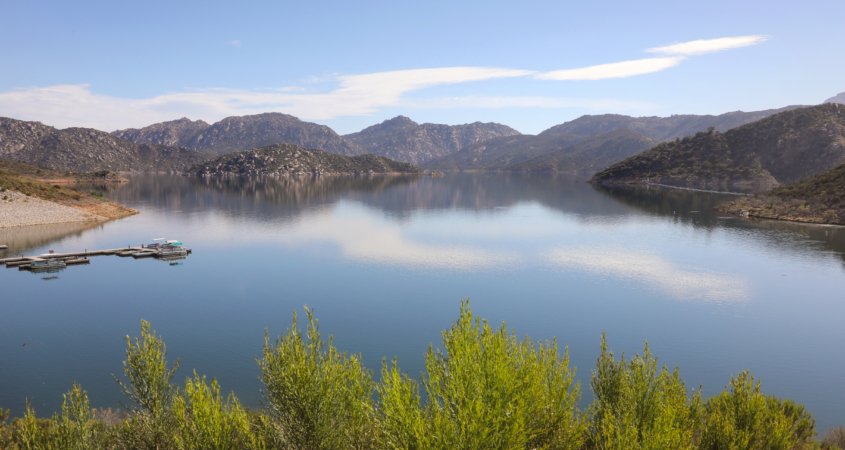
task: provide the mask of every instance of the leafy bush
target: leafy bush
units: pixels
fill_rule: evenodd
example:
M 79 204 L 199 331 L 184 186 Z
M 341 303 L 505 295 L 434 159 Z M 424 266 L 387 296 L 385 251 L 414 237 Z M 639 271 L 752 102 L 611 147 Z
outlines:
M 35 412 L 28 403 L 24 417 L 15 422 L 15 436 L 20 449 L 31 450 L 46 450 L 50 449 L 73 450 L 87 450 L 95 448 L 102 448 L 104 426 L 92 420 L 92 415 L 87 394 L 78 384 L 74 384 L 70 391 L 64 395 L 60 415 L 55 415 L 50 419 L 38 419 Z
M 173 448 L 173 436 L 174 418 L 172 414 L 172 403 L 176 390 L 171 381 L 178 367 L 178 362 L 171 367 L 167 363 L 165 342 L 152 331 L 149 321 L 141 320 L 141 336 L 134 341 L 126 335 L 126 358 L 123 364 L 123 372 L 127 382 L 115 377 L 123 392 L 135 405 L 136 409 L 123 425 L 121 435 L 123 443 L 130 448 L 145 449 Z
M 590 408 L 590 439 L 592 447 L 606 449 L 695 449 L 694 438 L 699 426 L 701 411 L 700 404 L 701 396 L 699 391 L 689 396 L 676 368 L 672 373 L 664 366 L 658 370 L 658 362 L 646 344 L 642 355 L 636 355 L 627 363 L 623 355 L 618 361 L 607 347 L 606 338 L 602 335 L 601 350 L 591 384 L 596 398 Z
M 250 449 L 263 448 L 251 433 L 249 416 L 232 393 L 224 402 L 220 392 L 220 387 L 213 378 L 209 385 L 205 376 L 200 377 L 195 371 L 194 376 L 186 380 L 184 392 L 174 398 L 173 412 L 178 433 L 176 435 L 176 447 L 180 449 Z
M 218 383 L 194 372 L 181 390 L 171 384 L 177 365 L 168 366 L 165 344 L 146 321 L 141 321 L 141 335 L 133 340 L 127 336 L 121 388 L 136 407 L 125 416 L 112 413 L 96 419 L 83 389 L 75 384 L 63 398 L 61 412 L 48 419 L 39 419 L 28 403 L 24 416 L 7 425 L 8 412 L 0 409 L 0 446 L 3 450 L 106 449 L 398 449 L 698 449 L 703 450 L 838 449 L 845 440 L 845 428 L 830 430 L 823 443 L 813 441 L 815 422 L 800 404 L 764 395 L 755 379 L 745 371 L 730 381 L 729 389 L 703 403 L 700 390 L 688 391 L 678 373 L 659 365 L 647 346 L 630 360 L 614 357 L 602 335 L 601 352 L 590 382 L 595 398 L 585 413 L 576 408 L 580 392 L 566 349 L 561 354 L 555 341 L 538 343 L 519 339 L 503 325 L 498 330 L 472 315 L 468 302 L 463 302 L 458 320 L 442 336 L 442 350 L 429 349 L 421 384 L 401 372 L 396 361 L 383 364 L 378 385 L 356 356 L 337 351 L 331 338 L 324 342 L 312 312 L 306 308 L 307 328 L 303 335 L 294 313 L 292 327 L 272 344 L 266 333 L 262 359 L 258 361 L 266 394 L 266 409 L 246 411 L 232 394 L 224 398 Z
M 334 347 L 331 337 L 327 344 L 321 337 L 312 311 L 306 308 L 308 324 L 305 337 L 298 328 L 296 313 L 289 331 L 272 345 L 266 333 L 262 358 L 259 362 L 261 377 L 265 387 L 270 415 L 276 427 L 278 439 L 291 449 L 360 449 L 373 447 L 376 427 L 373 401 L 374 385 L 370 372 L 364 368 L 358 356 L 345 354 Z
M 584 425 L 576 410 L 580 387 L 574 383 L 574 370 L 570 369 L 567 352 L 561 358 L 555 341 L 536 344 L 529 340 L 520 341 L 503 326 L 494 331 L 487 322 L 473 318 L 468 302 L 463 302 L 459 319 L 443 336 L 444 353 L 430 348 L 426 358 L 426 377 L 424 381 L 428 401 L 424 409 L 420 410 L 419 390 L 415 382 L 399 373 L 395 363 L 389 368 L 385 365 L 379 393 L 381 398 L 381 415 L 385 447 L 393 448 L 578 448 L 582 440 Z
M 815 432 L 815 421 L 803 407 L 789 400 L 780 400 L 774 397 L 764 395 L 761 391 L 759 382 L 748 372 L 742 372 L 730 381 L 729 389 L 708 400 L 705 405 L 706 416 L 700 449 L 780 449 L 789 450 L 811 445 Z

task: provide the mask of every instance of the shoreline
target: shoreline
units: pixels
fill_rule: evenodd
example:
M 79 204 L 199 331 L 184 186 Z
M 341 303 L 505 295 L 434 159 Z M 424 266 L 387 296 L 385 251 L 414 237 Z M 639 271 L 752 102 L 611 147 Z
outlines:
M 45 199 L 11 190 L 5 190 L 0 195 L 0 230 L 22 227 L 70 223 L 89 223 L 93 224 L 102 223 L 138 214 L 138 211 L 109 201 L 99 199 L 87 194 L 80 193 L 79 199 L 59 202 Z
M 794 209 L 790 207 L 788 199 L 781 199 L 763 194 L 755 194 L 738 192 L 713 190 L 676 186 L 658 183 L 645 183 L 641 182 L 627 183 L 606 183 L 589 181 L 590 184 L 611 187 L 615 186 L 644 187 L 656 186 L 665 188 L 707 193 L 731 195 L 736 196 L 736 199 L 724 202 L 714 208 L 716 212 L 727 214 L 735 218 L 784 222 L 807 225 L 814 225 L 838 227 L 845 227 L 845 223 L 827 219 L 820 213 L 806 210 L 804 214 L 797 214 Z M 778 208 L 784 211 L 773 211 Z
M 718 206 L 717 211 L 743 218 L 762 220 L 771 220 L 783 222 L 832 226 L 845 226 L 845 224 L 832 215 L 825 217 L 825 213 L 807 207 L 805 202 L 797 200 L 798 204 L 794 204 L 795 200 L 786 199 L 770 196 L 756 196 L 734 200 Z
M 752 193 L 706 189 L 671 185 L 661 183 L 639 182 L 606 182 L 594 180 L 586 180 L 590 184 L 611 187 L 627 186 L 630 187 L 649 187 L 654 186 L 673 189 L 709 193 L 731 195 L 739 197 L 746 197 L 754 195 Z

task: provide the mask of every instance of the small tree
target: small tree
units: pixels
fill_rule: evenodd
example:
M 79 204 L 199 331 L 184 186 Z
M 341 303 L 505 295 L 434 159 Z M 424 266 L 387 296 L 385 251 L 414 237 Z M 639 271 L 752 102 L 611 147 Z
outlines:
M 209 385 L 205 376 L 200 377 L 195 371 L 193 378 L 186 380 L 184 392 L 174 398 L 173 413 L 177 429 L 176 444 L 178 449 L 205 450 L 244 449 L 260 448 L 259 441 L 251 435 L 249 416 L 232 393 L 224 402 L 219 386 L 214 378 Z
M 381 374 L 381 381 L 377 388 L 378 396 L 380 400 L 379 408 L 380 442 L 382 447 L 388 449 L 419 450 L 431 448 L 427 427 L 426 419 L 421 408 L 419 389 L 417 382 L 406 375 L 402 374 L 394 360 L 390 366 L 384 361 Z
M 56 436 L 57 448 L 72 450 L 84 450 L 95 448 L 97 440 L 95 424 L 93 421 L 87 393 L 78 384 L 74 384 L 69 392 L 63 395 L 63 399 L 60 417 L 54 417 L 53 421 L 57 424 Z
M 700 448 L 713 450 L 726 448 L 788 450 L 811 445 L 815 432 L 815 421 L 802 406 L 789 400 L 780 400 L 774 397 L 764 395 L 761 391 L 760 385 L 749 372 L 742 372 L 737 376 L 731 379 L 729 389 L 708 400 L 705 405 L 705 424 Z
M 178 368 L 178 361 L 170 368 L 167 363 L 166 346 L 163 340 L 152 330 L 149 321 L 141 320 L 141 335 L 133 340 L 126 335 L 126 358 L 123 363 L 123 371 L 126 381 L 115 377 L 123 392 L 135 405 L 135 411 L 123 425 L 122 436 L 129 447 L 136 448 L 162 449 L 173 447 L 173 418 L 171 413 L 172 401 L 176 391 L 171 382 Z
M 334 347 L 331 336 L 326 343 L 320 335 L 317 322 L 311 310 L 306 307 L 307 329 L 304 337 L 298 327 L 296 313 L 288 332 L 272 345 L 266 333 L 263 356 L 259 363 L 270 413 L 276 424 L 280 439 L 289 448 L 314 450 L 327 449 L 361 449 L 374 447 L 375 434 L 374 408 L 372 398 L 374 384 L 371 374 L 363 367 L 358 356 L 345 354 Z
M 51 430 L 39 425 L 39 421 L 34 410 L 28 400 L 26 410 L 23 417 L 15 421 L 14 426 L 15 426 L 14 435 L 21 449 L 26 450 L 36 450 L 54 448 L 52 441 Z
M 460 318 L 443 336 L 444 353 L 430 348 L 426 358 L 426 377 L 424 381 L 428 401 L 423 411 L 419 410 L 420 397 L 415 382 L 399 373 L 395 363 L 390 369 L 385 365 L 379 392 L 381 400 L 381 422 L 385 447 L 394 448 L 474 449 L 479 448 L 578 448 L 582 442 L 584 425 L 576 410 L 579 391 L 566 351 L 561 357 L 555 341 L 536 344 L 529 340 L 520 341 L 503 326 L 495 331 L 487 322 L 474 318 L 467 301 L 462 303 Z
M 595 398 L 590 408 L 591 423 L 590 428 L 591 445 L 596 448 L 607 449 L 695 449 L 694 440 L 700 421 L 700 392 L 696 392 L 690 398 L 676 368 L 672 373 L 664 366 L 658 370 L 658 362 L 646 344 L 642 355 L 637 355 L 626 363 L 624 356 L 617 361 L 607 347 L 606 336 L 602 334 L 601 351 L 591 383 Z
M 87 394 L 78 384 L 74 384 L 69 392 L 64 394 L 61 409 L 61 415 L 55 415 L 50 419 L 38 419 L 34 410 L 28 402 L 24 416 L 16 421 L 14 436 L 19 448 L 27 450 L 86 450 L 100 447 L 99 432 L 102 427 L 93 420 Z

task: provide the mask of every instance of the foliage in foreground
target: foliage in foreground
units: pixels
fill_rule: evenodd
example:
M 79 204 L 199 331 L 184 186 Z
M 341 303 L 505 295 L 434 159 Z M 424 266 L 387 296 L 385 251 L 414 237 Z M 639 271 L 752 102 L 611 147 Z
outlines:
M 314 314 L 306 308 L 307 326 L 303 333 L 295 316 L 288 332 L 273 342 L 266 335 L 260 367 L 267 407 L 257 411 L 245 411 L 233 394 L 223 395 L 217 381 L 195 373 L 180 388 L 172 383 L 177 365 L 168 365 L 165 342 L 142 320 L 140 337 L 128 341 L 120 386 L 133 405 L 124 418 L 114 421 L 100 419 L 90 407 L 86 392 L 76 384 L 64 395 L 61 412 L 48 419 L 39 419 L 28 404 L 25 415 L 9 423 L 9 413 L 0 409 L 0 448 L 5 449 L 448 449 L 762 449 L 837 449 L 845 442 L 843 428 L 831 430 L 822 443 L 814 441 L 815 422 L 802 405 L 763 394 L 758 381 L 745 371 L 731 380 L 726 390 L 705 401 L 700 390 L 688 390 L 678 372 L 661 365 L 646 345 L 642 353 L 629 359 L 614 356 L 602 335 L 601 352 L 589 383 L 595 400 L 584 411 L 578 408 L 580 391 L 565 348 L 562 355 L 556 342 L 520 340 L 503 325 L 496 329 L 473 315 L 467 302 L 463 303 L 458 321 L 442 335 L 442 350 L 429 348 L 421 383 L 401 372 L 397 362 L 384 362 L 378 383 L 356 355 L 345 354 L 321 337 Z

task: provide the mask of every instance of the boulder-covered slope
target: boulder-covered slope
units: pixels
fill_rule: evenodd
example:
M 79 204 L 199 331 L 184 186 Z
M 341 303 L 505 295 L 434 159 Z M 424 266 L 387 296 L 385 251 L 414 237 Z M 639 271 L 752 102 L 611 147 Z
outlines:
M 59 129 L 36 122 L 30 122 L 7 118 L 0 118 L 0 158 L 20 161 L 51 169 L 74 172 L 89 172 L 105 170 L 116 171 L 171 171 L 183 170 L 207 157 L 189 149 L 151 144 L 137 144 L 114 136 L 108 133 L 88 128 L 75 128 Z
M 293 144 L 278 144 L 226 155 L 193 167 L 188 171 L 194 174 L 206 176 L 231 175 L 245 176 L 260 175 L 311 175 L 315 174 L 340 175 L 415 173 L 420 172 L 415 166 L 374 155 L 343 156 L 319 150 L 309 150 Z
M 845 162 L 845 105 L 830 103 L 816 106 L 786 111 L 750 124 L 738 127 L 723 133 L 713 130 L 659 145 L 647 151 L 618 163 L 595 175 L 592 180 L 601 183 L 655 183 L 681 187 L 722 190 L 764 191 L 781 184 L 787 184 L 825 171 Z
M 204 122 L 183 119 L 155 124 L 139 129 L 129 129 L 114 131 L 113 135 L 131 140 L 137 143 L 144 143 L 176 145 L 217 155 L 276 144 L 287 143 L 298 145 L 307 148 L 318 148 L 328 152 L 345 155 L 364 154 L 361 149 L 344 139 L 330 128 L 326 126 L 304 121 L 290 115 L 279 113 L 265 113 L 254 115 L 228 117 L 210 125 Z
M 826 100 L 825 103 L 836 103 L 845 104 L 845 92 L 844 92 L 837 94 L 837 95 Z
M 658 141 L 628 129 L 620 128 L 560 148 L 525 161 L 512 163 L 508 166 L 509 170 L 528 172 L 542 172 L 559 173 L 575 175 L 592 174 L 618 161 L 628 155 L 636 154 L 657 144 Z
M 211 126 L 202 120 L 193 121 L 184 117 L 180 119 L 155 124 L 142 128 L 133 128 L 116 131 L 112 133 L 116 137 L 137 143 L 154 144 L 172 146 L 178 146 L 187 147 L 193 138 Z
M 515 170 L 524 171 L 557 171 L 575 173 L 588 177 L 596 171 L 648 149 L 659 142 L 689 135 L 712 128 L 725 130 L 763 118 L 794 107 L 752 112 L 732 112 L 719 115 L 676 115 L 668 117 L 634 117 L 615 114 L 587 115 L 550 128 L 535 136 L 527 135 L 496 138 L 476 144 L 454 154 L 426 163 L 426 167 L 444 169 Z M 600 149 L 593 158 L 585 149 Z M 623 141 L 625 135 L 631 140 Z
M 359 132 L 345 135 L 343 137 L 367 152 L 396 160 L 419 164 L 449 155 L 475 144 L 498 137 L 519 135 L 519 132 L 507 126 L 496 123 L 484 123 L 478 122 L 460 125 L 452 125 L 425 123 L 419 124 L 404 116 L 399 116 L 369 127 Z

